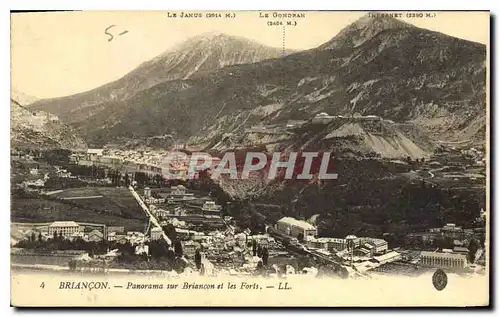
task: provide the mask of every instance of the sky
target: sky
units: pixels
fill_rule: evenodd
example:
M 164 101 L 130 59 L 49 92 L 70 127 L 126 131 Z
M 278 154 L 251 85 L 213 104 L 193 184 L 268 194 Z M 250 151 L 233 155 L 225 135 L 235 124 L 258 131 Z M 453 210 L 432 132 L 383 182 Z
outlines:
M 258 11 L 242 12 L 234 11 L 235 18 L 176 18 L 168 17 L 168 11 L 111 11 L 86 11 L 75 12 L 15 13 L 11 14 L 11 84 L 12 88 L 25 94 L 41 98 L 48 98 L 69 95 L 89 90 L 120 78 L 143 62 L 151 59 L 166 51 L 170 50 L 190 37 L 209 32 L 219 32 L 251 39 L 268 46 L 282 47 L 283 37 L 282 27 L 268 26 L 267 21 L 276 19 L 260 18 Z M 366 12 L 324 12 L 307 11 L 304 18 L 294 19 L 298 25 L 285 28 L 285 48 L 299 50 L 314 48 L 331 39 L 343 28 L 363 16 Z M 402 20 L 419 27 L 441 32 L 456 37 L 485 44 L 489 43 L 489 12 L 435 12 L 435 16 L 427 18 L 406 17 L 404 11 Z M 104 32 L 110 25 L 114 25 L 108 32 L 113 34 L 113 39 Z M 121 36 L 117 34 L 125 31 L 129 31 Z M 205 15 L 208 11 L 196 12 Z M 180 11 L 176 11 L 179 17 Z

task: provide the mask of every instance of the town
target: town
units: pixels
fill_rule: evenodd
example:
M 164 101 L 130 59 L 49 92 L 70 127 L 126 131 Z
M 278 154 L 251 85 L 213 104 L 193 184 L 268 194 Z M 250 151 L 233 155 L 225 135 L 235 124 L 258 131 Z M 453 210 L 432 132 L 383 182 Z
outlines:
M 33 157 L 33 153 L 13 152 L 13 163 L 17 173 L 16 192 L 47 203 L 56 204 L 68 209 L 104 207 L 96 210 L 100 214 L 107 212 L 127 218 L 122 225 L 115 225 L 115 221 L 99 222 L 96 216 L 94 221 L 72 218 L 71 213 L 62 214 L 64 219 L 42 222 L 12 221 L 11 239 L 13 266 L 26 269 L 58 269 L 85 271 L 124 272 L 135 271 L 175 272 L 179 274 L 198 274 L 210 276 L 227 275 L 241 276 L 248 275 L 285 276 L 289 274 L 328 275 L 347 277 L 369 278 L 371 274 L 419 274 L 438 267 L 462 274 L 476 274 L 484 272 L 485 262 L 485 212 L 481 211 L 475 228 L 462 228 L 450 222 L 441 228 L 430 228 L 426 231 L 409 233 L 397 247 L 391 247 L 384 237 L 359 237 L 352 235 L 341 237 L 319 236 L 317 227 L 312 222 L 285 216 L 272 223 L 264 219 L 261 230 L 251 229 L 239 223 L 234 214 L 229 214 L 227 204 L 217 204 L 218 197 L 197 187 L 194 181 L 182 181 L 175 184 L 166 182 L 157 170 L 147 165 L 148 160 L 138 162 L 132 168 L 132 152 L 122 152 L 119 158 L 115 153 L 106 155 L 104 150 L 89 149 L 83 155 L 78 153 L 67 154 L 66 168 L 47 163 L 57 163 L 57 154 L 44 159 Z M 186 165 L 177 164 L 178 171 L 186 171 Z M 57 178 L 57 183 L 51 184 L 51 178 Z M 125 173 L 117 176 L 117 170 Z

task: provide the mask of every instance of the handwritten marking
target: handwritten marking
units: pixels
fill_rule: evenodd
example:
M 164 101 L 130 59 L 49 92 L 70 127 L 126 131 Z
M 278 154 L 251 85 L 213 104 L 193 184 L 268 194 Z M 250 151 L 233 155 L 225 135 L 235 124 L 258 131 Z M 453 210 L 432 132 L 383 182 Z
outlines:
M 113 34 L 112 34 L 107 31 L 114 27 L 117 25 L 112 25 L 108 26 L 105 30 L 105 34 L 111 37 L 108 40 L 108 42 L 112 41 L 114 38 Z M 130 31 L 126 30 L 118 34 L 120 36 L 121 36 L 128 33 Z
M 108 26 L 105 30 L 105 34 L 111 37 L 108 40 L 108 42 L 112 41 L 114 37 L 111 33 L 108 33 L 108 30 L 114 27 L 115 27 L 115 25 L 112 25 Z

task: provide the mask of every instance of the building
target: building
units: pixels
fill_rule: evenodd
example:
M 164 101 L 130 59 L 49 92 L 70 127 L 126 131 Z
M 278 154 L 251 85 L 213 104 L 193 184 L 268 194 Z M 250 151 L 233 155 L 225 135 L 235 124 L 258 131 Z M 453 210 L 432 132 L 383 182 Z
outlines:
M 164 230 L 160 227 L 155 227 L 151 228 L 151 240 L 158 240 L 162 239 L 163 231 Z
M 94 230 L 89 233 L 88 233 L 87 237 L 87 241 L 92 242 L 99 242 L 103 240 L 104 239 L 104 235 L 101 231 L 97 230 Z
M 374 257 L 374 261 L 380 264 L 384 264 L 387 263 L 401 260 L 402 258 L 401 254 L 395 251 L 391 251 L 382 255 Z
M 87 160 L 92 161 L 93 161 L 103 156 L 104 149 L 87 149 L 86 158 Z
M 388 250 L 388 242 L 382 239 L 374 238 L 365 238 L 367 244 L 374 246 L 373 253 L 376 254 L 382 254 L 387 252 Z
M 204 215 L 219 215 L 222 209 L 222 206 L 218 205 L 216 205 L 214 201 L 206 201 L 203 205 L 202 207 L 202 211 Z
M 366 242 L 358 248 L 355 249 L 353 253 L 354 255 L 362 257 L 372 257 L 374 256 L 376 252 L 375 253 L 376 248 L 373 244 L 369 242 Z
M 447 237 L 449 237 L 455 239 L 459 239 L 463 238 L 464 234 L 464 233 L 462 228 L 457 226 L 453 223 L 447 223 L 441 230 L 442 234 Z
M 144 190 L 144 197 L 146 198 L 150 198 L 151 196 L 151 189 L 149 187 L 145 187 Z
M 179 186 L 173 186 L 171 187 L 171 191 L 170 195 L 177 196 L 182 196 L 186 195 L 186 187 L 182 185 L 177 185 Z
M 173 215 L 176 216 L 185 216 L 187 215 L 187 211 L 184 208 L 180 207 L 175 207 L 173 211 Z
M 130 241 L 128 240 L 126 235 L 116 235 L 116 236 L 113 241 L 115 241 L 120 244 L 125 244 Z
M 196 242 L 189 240 L 188 241 L 184 241 L 182 244 L 183 248 L 183 253 L 186 255 L 191 257 L 195 255 L 197 247 L 198 249 L 200 245 L 200 244 Z
M 143 243 L 147 240 L 142 232 L 136 232 L 130 231 L 126 233 L 125 238 L 131 245 L 135 245 Z M 118 242 L 119 242 L 118 238 L 117 241 Z
M 124 234 L 125 232 L 125 227 L 123 226 L 111 226 L 107 227 L 108 234 L 109 233 L 116 232 L 118 234 Z
M 435 252 L 422 251 L 421 256 L 420 264 L 433 267 L 450 268 L 465 268 L 467 263 L 467 259 L 465 255 L 453 253 Z
M 107 241 L 113 242 L 117 240 L 120 236 L 120 235 L 116 233 L 118 232 L 112 231 L 114 232 L 108 232 L 107 239 Z
M 148 245 L 140 244 L 135 247 L 135 254 L 139 255 L 142 254 L 149 255 L 149 247 Z
M 328 250 L 331 251 L 341 251 L 347 248 L 347 243 L 346 239 L 338 238 L 330 238 L 329 242 L 328 243 Z
M 81 231 L 81 228 L 79 224 L 73 221 L 56 221 L 49 225 L 48 230 L 49 235 L 54 236 L 52 235 L 56 232 L 66 238 L 70 238 L 76 232 Z
M 334 118 L 334 117 L 329 115 L 325 112 L 323 112 L 316 115 L 316 116 L 312 118 L 312 123 L 315 124 L 327 124 L 331 122 Z
M 283 217 L 278 221 L 276 225 L 276 229 L 287 235 L 294 237 L 298 237 L 299 234 L 303 234 L 304 238 L 307 236 L 311 236 L 313 237 L 317 235 L 317 228 L 307 222 L 290 217 Z
M 52 123 L 58 123 L 59 121 L 59 117 L 56 115 L 51 114 L 47 114 L 48 121 Z
M 307 243 L 310 248 L 322 249 L 327 250 L 331 252 L 335 252 L 343 250 L 348 247 L 347 246 L 347 242 L 346 240 L 341 238 L 322 237 L 320 238 L 312 238 L 308 239 Z

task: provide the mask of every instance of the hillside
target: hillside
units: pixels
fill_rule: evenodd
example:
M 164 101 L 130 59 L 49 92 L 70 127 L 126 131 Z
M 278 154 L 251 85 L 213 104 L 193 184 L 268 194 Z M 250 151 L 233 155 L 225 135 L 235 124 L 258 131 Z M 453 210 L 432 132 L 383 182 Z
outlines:
M 39 98 L 23 93 L 16 89 L 11 89 L 11 98 L 16 101 L 21 105 L 23 106 L 27 106 L 39 100 Z
M 254 63 L 266 59 L 282 56 L 282 49 L 268 47 L 247 39 L 216 33 L 206 33 L 201 35 L 194 37 L 149 61 L 145 62 L 132 71 L 116 81 L 107 84 L 89 91 L 65 97 L 41 100 L 32 105 L 33 109 L 45 111 L 56 114 L 64 121 L 70 123 L 84 122 L 87 118 L 99 113 L 115 103 L 126 102 L 140 92 L 162 83 L 174 80 L 184 80 L 192 77 L 196 74 L 210 72 L 225 66 L 237 64 Z
M 35 113 L 21 105 L 15 100 L 11 98 L 11 114 L 10 127 L 11 135 L 11 147 L 46 149 L 61 148 L 71 149 L 82 148 L 86 148 L 86 144 L 76 133 L 72 128 L 62 123 L 54 116 L 44 112 L 39 111 Z

